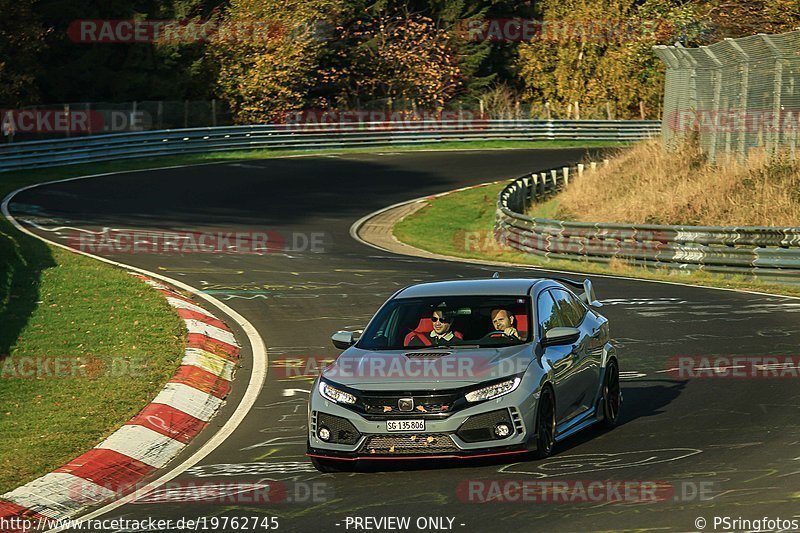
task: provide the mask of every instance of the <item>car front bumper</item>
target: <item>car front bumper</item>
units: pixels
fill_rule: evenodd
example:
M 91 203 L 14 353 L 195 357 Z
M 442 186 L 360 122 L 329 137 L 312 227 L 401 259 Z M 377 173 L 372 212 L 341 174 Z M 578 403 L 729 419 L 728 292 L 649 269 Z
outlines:
M 475 458 L 526 453 L 530 442 L 537 396 L 530 392 L 534 387 L 524 381 L 514 392 L 498 398 L 472 405 L 444 417 L 416 414 L 400 416 L 367 416 L 325 399 L 314 386 L 309 404 L 308 435 L 308 455 L 312 457 L 348 460 L 385 460 L 457 458 Z M 420 431 L 390 432 L 387 428 L 387 420 L 425 419 L 425 429 Z M 492 432 L 498 423 L 506 424 L 511 430 L 509 435 L 500 439 Z M 327 441 L 320 439 L 318 432 L 321 427 L 328 428 L 331 436 Z

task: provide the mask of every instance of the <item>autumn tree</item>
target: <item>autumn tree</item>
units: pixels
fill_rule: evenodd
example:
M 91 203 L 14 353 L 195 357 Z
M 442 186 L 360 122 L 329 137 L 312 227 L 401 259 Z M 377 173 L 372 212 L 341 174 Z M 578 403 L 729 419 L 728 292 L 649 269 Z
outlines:
M 447 32 L 435 26 L 432 20 L 426 17 L 410 15 L 406 17 L 386 16 L 353 21 L 349 24 L 337 26 L 334 41 L 338 44 L 326 60 L 326 67 L 321 72 L 320 85 L 327 88 L 329 103 L 338 106 L 362 106 L 379 99 L 386 106 L 417 106 L 427 109 L 440 109 L 460 88 L 462 81 L 458 60 Z
M 336 14 L 338 1 L 330 0 L 233 0 L 223 14 L 225 23 L 231 27 L 245 28 L 254 24 L 253 35 L 220 36 L 208 43 L 208 54 L 218 67 L 217 93 L 228 101 L 239 123 L 248 123 L 282 120 L 288 112 L 306 106 L 309 87 L 314 84 L 319 66 L 319 55 L 328 37 L 325 33 L 326 21 Z
M 662 90 L 664 68 L 651 49 L 654 44 L 671 44 L 695 18 L 691 4 L 675 4 L 667 0 L 646 0 L 642 5 L 632 0 L 544 0 L 543 17 L 545 25 L 539 38 L 520 45 L 519 69 L 529 100 L 548 101 L 561 110 L 572 107 L 576 101 L 579 109 L 597 109 L 609 102 L 615 110 L 618 118 L 639 118 L 640 102 L 645 104 L 650 116 L 655 117 Z M 549 21 L 558 21 L 548 28 Z
M 32 0 L 0 0 L 0 58 L 0 107 L 14 107 L 26 104 L 35 103 L 38 95 L 38 88 L 36 84 L 36 74 L 43 69 L 39 59 L 39 53 L 43 48 L 46 29 L 34 14 L 34 8 Z
M 709 22 L 714 31 L 709 35 L 711 42 L 717 41 L 727 37 L 734 38 L 763 33 L 781 33 L 800 28 L 800 3 L 796 0 L 701 0 L 698 4 L 698 9 Z

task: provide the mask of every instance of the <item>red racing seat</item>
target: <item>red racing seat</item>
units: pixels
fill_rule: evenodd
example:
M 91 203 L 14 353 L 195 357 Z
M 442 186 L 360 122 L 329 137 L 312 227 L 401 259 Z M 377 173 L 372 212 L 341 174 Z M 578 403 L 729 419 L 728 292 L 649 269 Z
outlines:
M 415 338 L 419 339 L 423 346 L 430 346 L 433 344 L 429 335 L 430 332 L 433 331 L 433 325 L 431 319 L 428 317 L 422 317 L 420 320 L 416 328 L 406 335 L 403 346 L 408 347 Z M 456 338 L 463 340 L 463 336 L 460 332 L 454 331 L 453 332 Z

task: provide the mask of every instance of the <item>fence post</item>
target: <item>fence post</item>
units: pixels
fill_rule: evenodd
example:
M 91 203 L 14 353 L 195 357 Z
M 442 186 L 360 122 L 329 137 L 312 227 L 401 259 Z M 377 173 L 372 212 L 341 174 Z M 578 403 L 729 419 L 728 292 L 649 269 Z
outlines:
M 217 118 L 216 99 L 212 97 L 211 103 L 212 121 L 212 125 L 213 127 L 217 127 Z
M 551 116 L 551 105 L 549 101 L 546 101 L 544 105 L 545 105 L 545 109 L 546 115 L 547 120 L 550 121 L 552 117 Z
M 709 162 L 716 163 L 716 154 L 718 142 L 718 130 L 720 127 L 720 102 L 722 86 L 722 63 L 710 49 L 705 45 L 700 47 L 715 64 L 714 73 L 714 90 L 712 100 L 712 111 L 714 119 L 712 128 L 710 144 L 708 154 Z
M 606 110 L 607 120 L 612 120 L 611 105 L 609 101 L 606 101 L 605 108 L 606 106 Z
M 739 101 L 739 109 L 743 112 L 747 110 L 748 104 L 749 80 L 749 57 L 737 42 L 731 38 L 725 38 L 725 42 L 735 50 L 741 57 L 739 63 L 741 70 L 741 77 Z M 746 153 L 747 123 L 741 125 L 741 130 L 738 135 L 737 161 L 744 164 Z
M 773 97 L 773 126 L 771 134 L 768 134 L 767 149 L 770 156 L 776 155 L 780 144 L 781 118 L 782 85 L 783 81 L 783 63 L 784 57 L 782 52 L 769 36 L 762 33 L 758 34 L 770 48 L 775 55 L 775 67 Z

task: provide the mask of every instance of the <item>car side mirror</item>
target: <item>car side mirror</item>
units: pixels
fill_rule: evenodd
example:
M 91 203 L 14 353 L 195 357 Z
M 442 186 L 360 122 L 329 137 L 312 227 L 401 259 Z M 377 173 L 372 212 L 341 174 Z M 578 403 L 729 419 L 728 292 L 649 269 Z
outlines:
M 550 346 L 571 344 L 578 340 L 580 336 L 580 330 L 572 327 L 556 327 L 547 331 L 542 342 L 542 346 Z
M 357 342 L 361 335 L 362 331 L 358 330 L 359 331 L 338 331 L 332 335 L 331 340 L 333 344 L 337 349 L 341 349 L 343 350 L 348 348 Z

